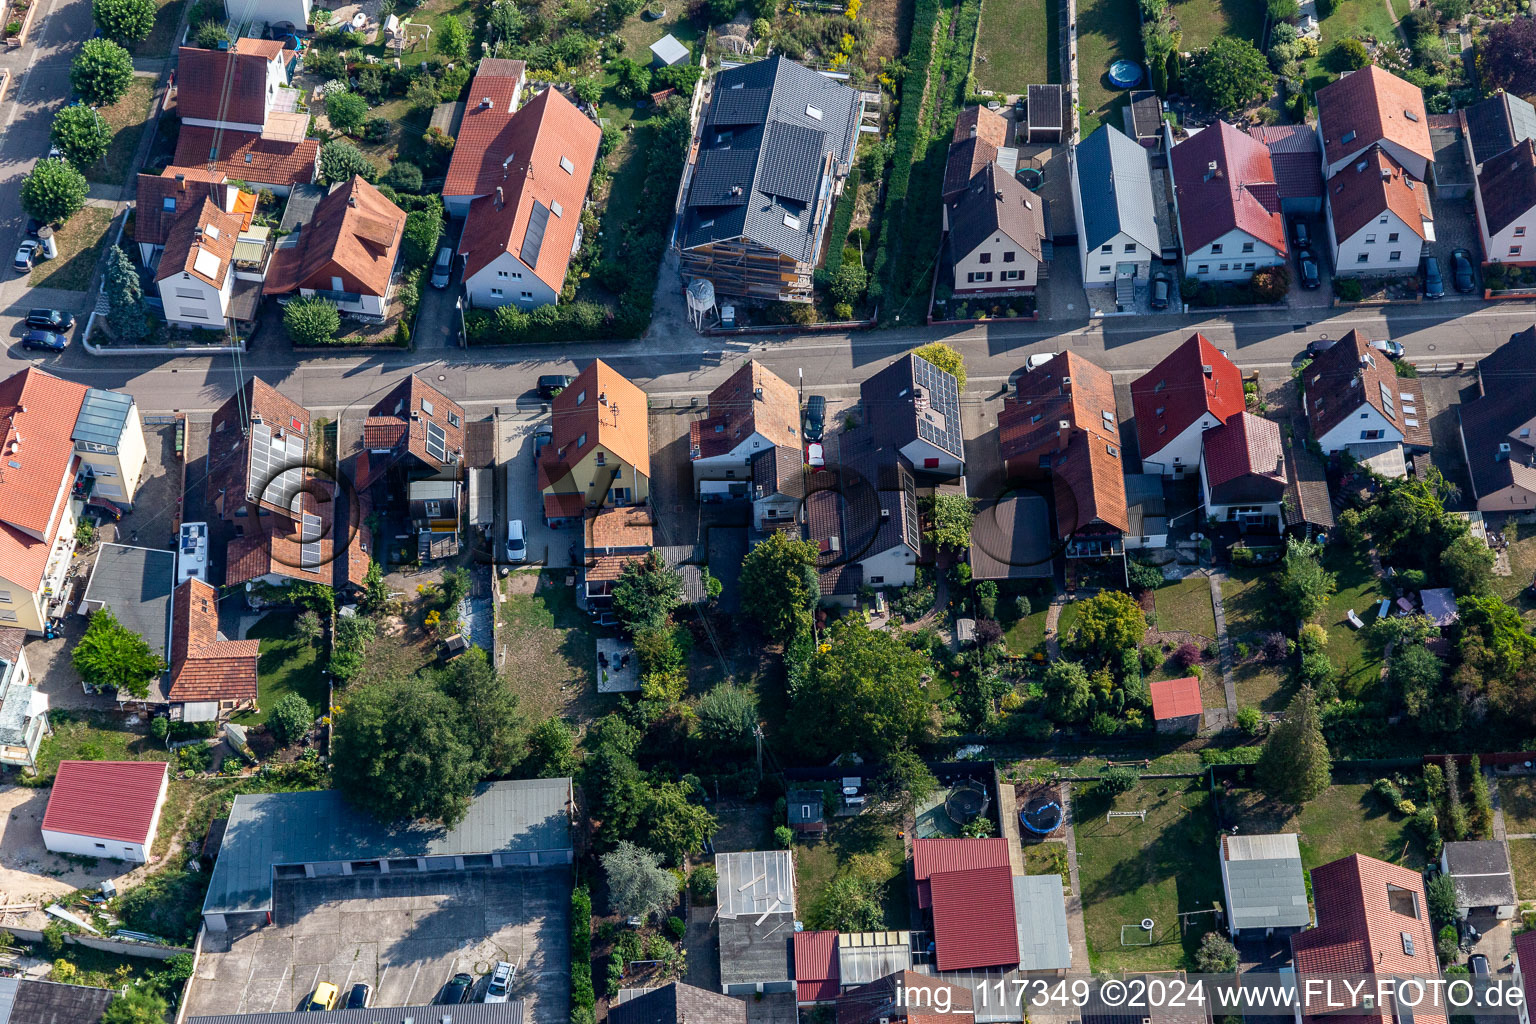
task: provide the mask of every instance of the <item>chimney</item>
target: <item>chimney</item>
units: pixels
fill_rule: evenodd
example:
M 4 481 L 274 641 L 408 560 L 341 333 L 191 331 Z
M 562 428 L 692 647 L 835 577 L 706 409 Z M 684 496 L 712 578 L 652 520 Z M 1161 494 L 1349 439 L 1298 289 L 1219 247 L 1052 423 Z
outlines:
M 759 387 L 755 387 L 753 392 L 755 400 L 763 400 L 764 396 L 763 388 Z
M 357 199 L 355 191 L 348 195 L 348 206 L 355 208 L 357 205 Z
M 607 405 L 608 403 L 606 392 L 601 392 L 598 398 L 599 405 Z
M 1072 395 L 1072 383 L 1070 375 L 1061 377 L 1060 394 L 1065 395 Z
M 175 176 L 179 191 L 184 192 L 186 191 L 185 175 L 178 172 Z
M 1217 162 L 1213 160 L 1208 162 L 1207 169 L 1203 180 L 1207 182 L 1214 178 L 1219 178 L 1221 175 L 1219 166 Z
M 496 191 L 495 206 L 498 210 L 502 208 L 504 204 L 504 192 L 502 186 L 497 186 Z
M 488 96 L 483 97 L 480 105 L 484 109 L 493 109 L 494 106 L 492 98 Z
M 995 199 L 1000 202 L 1004 200 L 1004 196 L 1003 191 L 999 190 L 994 193 Z

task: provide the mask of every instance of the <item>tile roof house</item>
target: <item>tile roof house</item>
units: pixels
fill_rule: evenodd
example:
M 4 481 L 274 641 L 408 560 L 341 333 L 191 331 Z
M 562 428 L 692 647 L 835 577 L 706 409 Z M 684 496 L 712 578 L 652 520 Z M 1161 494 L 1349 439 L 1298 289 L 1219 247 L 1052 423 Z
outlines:
M 962 110 L 958 116 L 952 136 L 952 143 L 958 143 L 972 137 L 981 139 L 995 148 L 1002 148 L 1009 145 L 1009 128 L 1008 119 L 998 112 L 981 105 L 973 105 Z
M 1285 446 L 1287 481 L 1287 498 L 1282 508 L 1286 530 L 1296 530 L 1309 538 L 1314 531 L 1329 531 L 1335 526 L 1335 520 L 1329 490 L 1322 461 L 1295 438 L 1286 438 Z
M 174 224 L 189 212 L 200 210 L 204 199 L 211 199 L 219 208 L 231 213 L 242 212 L 241 231 L 250 227 L 251 215 L 244 210 L 247 198 L 253 210 L 255 197 L 230 184 L 227 176 L 221 171 L 195 167 L 179 167 L 167 166 L 160 174 L 140 173 L 137 178 L 134 230 L 134 241 L 139 245 L 141 260 L 145 266 L 154 266 L 156 258 L 165 245 Z
M 708 417 L 690 422 L 689 451 L 695 485 L 701 489 L 704 481 L 733 481 L 727 487 L 737 488 L 744 496 L 753 476 L 752 461 L 757 454 L 781 447 L 798 462 L 802 456 L 799 397 L 795 388 L 756 359 L 748 361 L 708 395 Z
M 1376 975 L 1437 977 L 1439 969 L 1421 873 L 1356 853 L 1311 870 L 1312 894 L 1317 916 L 1317 926 L 1294 934 L 1289 939 L 1297 975 Z M 1420 1004 L 1410 1013 L 1354 1002 L 1339 1008 L 1336 1002 L 1326 1008 L 1309 1001 L 1302 1005 L 1303 1024 L 1343 1021 L 1348 1024 L 1446 1024 L 1445 1011 Z M 1341 1012 L 1358 1006 L 1359 1013 Z
M 1198 677 L 1186 677 L 1178 679 L 1154 681 L 1149 685 L 1156 731 L 1163 734 L 1199 732 L 1203 710 Z
M 950 1024 L 973 1024 L 975 1018 L 973 1010 L 975 996 L 969 987 L 950 983 L 937 976 L 909 971 L 901 971 L 845 991 L 837 1000 L 836 1024 Z
M 258 132 L 263 129 L 267 113 L 276 107 L 280 91 L 288 86 L 288 71 L 281 45 L 242 37 L 232 48 L 204 49 L 185 45 L 178 50 L 176 111 L 184 124 Z
M 821 262 L 825 230 L 851 165 L 864 102 L 859 92 L 776 54 L 770 58 L 727 69 L 715 76 L 708 105 L 701 115 L 700 139 L 694 157 L 677 237 L 684 280 L 710 279 L 718 295 L 789 301 L 810 301 L 813 271 Z
M 25 652 L 26 631 L 15 626 L 0 627 L 0 765 L 33 769 L 41 740 L 50 729 L 48 714 L 49 698 L 32 682 L 29 665 Z
M 1281 211 L 1285 214 L 1321 214 L 1324 189 L 1321 166 L 1322 150 L 1315 128 L 1309 125 L 1258 125 L 1251 130 L 1251 135 L 1269 149 Z
M 1120 552 L 1129 521 L 1113 381 L 1108 372 L 1074 352 L 1060 352 L 1042 367 L 1018 377 L 1015 401 L 1007 403 L 998 418 L 998 435 L 1002 459 L 1011 477 L 1052 480 L 1057 539 L 1066 542 L 1067 557 L 1085 557 Z
M 1401 450 L 1401 446 L 1427 450 L 1432 445 L 1422 387 L 1418 380 L 1398 376 L 1395 366 L 1385 354 L 1372 349 L 1365 335 L 1353 329 L 1336 344 L 1317 354 L 1303 373 L 1304 402 L 1312 434 L 1327 456 L 1347 449 L 1362 460 Z M 1400 454 L 1377 471 L 1390 476 L 1402 476 L 1406 471 Z
M 494 160 L 498 171 L 487 193 L 470 200 L 457 251 L 463 259 L 463 281 L 471 306 L 486 308 L 513 304 L 524 309 L 556 303 L 565 284 L 569 261 L 582 242 L 581 216 L 601 139 L 601 128 L 555 88 L 546 88 L 513 114 L 506 125 L 480 153 L 466 149 L 462 140 L 454 148 L 454 158 L 478 167 L 475 184 L 462 187 L 482 189 L 485 163 Z
M 795 933 L 795 874 L 791 854 L 787 850 L 716 853 L 721 990 L 728 995 L 748 995 L 758 993 L 796 992 L 791 948 Z
M 472 199 L 492 195 L 505 176 L 504 162 L 515 155 L 515 142 L 522 131 L 513 132 L 512 126 L 526 80 L 524 61 L 487 57 L 479 62 L 468 94 L 470 101 L 463 118 L 445 179 L 442 195 L 451 217 L 465 217 Z
M 1246 408 L 1241 373 L 1235 364 L 1204 336 L 1196 332 L 1163 359 L 1154 368 L 1131 383 L 1131 392 L 1137 437 L 1144 472 L 1156 472 L 1168 476 L 1179 476 L 1198 467 L 1202 435 Z
M 667 985 L 637 993 L 614 1003 L 608 1012 L 612 1024 L 747 1024 L 747 1004 L 742 1000 L 680 982 L 674 982 Z
M 914 839 L 913 868 L 921 908 L 929 910 L 934 923 L 935 965 L 940 972 L 1018 966 L 1020 962 L 1019 941 L 1012 879 L 1006 839 Z
M 1451 879 L 1455 887 L 1457 916 L 1464 921 L 1471 913 L 1490 914 L 1497 920 L 1513 919 L 1519 903 L 1506 840 L 1500 838 L 1483 840 L 1449 842 L 1444 844 L 1440 860 L 1441 872 Z
M 1536 366 L 1536 326 L 1519 332 L 1477 363 L 1478 395 L 1472 400 L 1459 403 L 1456 407 L 1462 450 L 1469 472 L 1477 510 L 1486 512 L 1536 510 L 1536 411 L 1531 405 L 1528 384 L 1531 366 Z
M 841 465 L 811 472 L 806 482 L 807 494 L 804 504 L 804 537 L 817 546 L 817 566 L 823 603 L 849 605 L 861 587 L 908 587 L 914 582 L 922 544 L 917 503 L 916 481 L 910 468 L 889 449 L 855 445 Z
M 1266 146 L 1224 121 L 1218 121 L 1174 146 L 1168 158 L 1172 174 L 1175 216 L 1183 249 L 1185 274 L 1208 280 L 1246 280 L 1259 268 L 1286 264 L 1287 240 L 1271 153 Z
M 1242 411 L 1203 435 L 1200 462 L 1201 485 L 1206 515 L 1219 521 L 1240 523 L 1245 530 L 1256 529 L 1279 532 L 1282 525 L 1282 507 L 1288 480 L 1280 429 L 1276 422 Z
M 179 710 L 182 721 L 212 721 L 244 708 L 254 708 L 258 697 L 257 676 L 260 643 L 255 640 L 229 640 L 219 631 L 216 590 L 200 579 L 190 579 L 178 585 L 172 595 L 171 645 L 169 654 L 170 680 L 167 696 L 173 707 L 173 718 Z
M 1510 149 L 1484 163 L 1476 174 L 1475 200 L 1484 253 L 1488 262 L 1529 266 L 1536 265 L 1536 195 L 1536 139 L 1527 138 Z
M 839 934 L 836 930 L 796 931 L 793 942 L 794 969 L 797 988 L 797 1002 L 801 1007 L 833 1002 L 839 994 L 839 963 L 837 952 Z
M 552 438 L 542 451 L 537 470 L 546 521 L 552 526 L 582 517 L 588 509 L 649 504 L 651 471 L 648 435 L 648 409 L 645 392 L 600 359 L 589 364 L 552 402 Z
M 1034 290 L 1040 274 L 1049 233 L 1046 221 L 1045 201 L 997 164 L 988 161 L 959 190 L 947 196 L 944 214 L 945 242 L 953 269 L 953 290 L 956 296 L 1017 294 Z
M 948 478 L 963 476 L 965 463 L 957 377 L 910 352 L 864 380 L 860 386 L 861 403 L 869 436 L 881 447 L 899 452 L 914 470 Z
M 1464 108 L 1459 112 L 1471 164 L 1476 169 L 1523 142 L 1536 137 L 1536 107 L 1519 96 L 1498 89 L 1493 96 Z
M 235 282 L 235 248 L 241 232 L 242 216 L 220 208 L 212 198 L 204 198 L 201 203 L 176 219 L 168 232 L 156 272 L 156 282 L 167 321 L 181 327 L 224 330 L 234 315 L 232 304 Z M 252 309 L 238 319 L 252 319 L 255 313 Z
M 294 185 L 312 183 L 318 174 L 319 140 L 310 138 L 292 138 L 287 132 L 270 137 L 260 133 L 184 124 L 178 133 L 175 163 L 179 166 L 201 166 L 245 181 L 253 188 L 269 190 L 280 196 L 287 195 Z
M 147 863 L 166 794 L 169 774 L 167 763 L 162 761 L 64 761 L 60 762 L 41 827 L 44 846 L 54 853 Z
M 1424 243 L 1436 240 L 1428 186 L 1407 172 L 1384 148 L 1373 148 L 1329 179 L 1327 186 L 1328 227 L 1335 274 L 1415 274 Z
M 131 397 L 66 381 L 32 366 L 0 381 L 0 447 L 5 453 L 4 473 L 0 473 L 0 622 L 34 633 L 43 632 L 46 619 L 62 613 L 66 574 L 76 548 L 75 529 L 84 504 L 107 502 L 116 507 L 131 507 L 143 475 L 146 449 L 139 412 Z
M 414 373 L 404 378 L 370 408 L 363 425 L 363 454 L 366 458 L 366 471 L 360 466 L 356 475 L 359 489 L 366 488 L 393 470 L 403 480 L 429 478 L 457 480 L 461 476 L 465 442 L 465 409 Z
M 1218 850 L 1227 915 L 1227 928 L 1234 938 L 1259 931 L 1267 937 L 1279 930 L 1304 928 L 1311 924 L 1311 915 L 1297 834 L 1292 833 L 1256 835 L 1223 834 L 1218 837 Z
M 1148 279 L 1152 257 L 1160 253 L 1161 247 L 1156 221 L 1148 150 L 1106 123 L 1070 151 L 1069 159 L 1084 283 L 1088 285 L 1107 285 L 1119 279 Z
M 375 320 L 385 320 L 396 283 L 406 213 L 360 176 L 336 185 L 315 207 L 311 219 L 292 234 L 280 239 L 272 257 L 264 287 L 265 295 L 319 296 L 335 303 L 344 314 Z
M 976 174 L 996 161 L 999 147 L 978 136 L 973 136 L 958 140 L 951 144 L 947 157 L 942 193 L 942 201 L 947 204 L 960 196 L 967 188 Z
M 1010 494 L 998 499 L 983 499 L 976 509 L 972 528 L 969 560 L 973 579 L 981 580 L 1048 578 L 1052 577 L 1055 546 L 1049 527 L 1049 506 L 1042 496 L 1030 494 Z
M 1421 89 L 1373 64 L 1325 85 L 1317 92 L 1318 132 L 1323 148 L 1325 178 L 1330 178 L 1351 165 L 1375 146 L 1383 149 L 1416 180 L 1423 181 L 1434 158 L 1426 112 Z

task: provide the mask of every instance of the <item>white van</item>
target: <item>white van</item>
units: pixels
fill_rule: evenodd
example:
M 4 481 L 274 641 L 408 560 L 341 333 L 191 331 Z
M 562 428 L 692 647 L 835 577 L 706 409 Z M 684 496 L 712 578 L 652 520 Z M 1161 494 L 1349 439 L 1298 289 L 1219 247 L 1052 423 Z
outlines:
M 506 554 L 508 562 L 518 564 L 526 561 L 527 553 L 524 525 L 522 520 L 514 519 L 509 522 Z
M 450 282 L 453 252 L 451 247 L 445 245 L 441 247 L 437 255 L 430 281 L 432 287 L 440 289 L 447 288 Z

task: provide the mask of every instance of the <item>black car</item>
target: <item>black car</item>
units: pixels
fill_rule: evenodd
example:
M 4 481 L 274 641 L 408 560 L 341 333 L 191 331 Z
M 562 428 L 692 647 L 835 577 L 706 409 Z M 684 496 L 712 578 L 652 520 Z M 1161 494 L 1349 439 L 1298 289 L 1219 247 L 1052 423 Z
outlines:
M 1297 219 L 1293 224 L 1294 239 L 1298 248 L 1304 249 L 1309 248 L 1310 242 L 1309 231 L 1305 222 Z
M 71 314 L 59 310 L 45 309 L 30 309 L 25 321 L 28 327 L 37 328 L 53 331 L 64 331 L 69 329 L 74 325 L 75 319 Z
M 1475 290 L 1475 281 L 1470 254 L 1467 249 L 1455 249 L 1451 256 L 1454 286 L 1457 292 L 1465 294 Z
M 1169 304 L 1170 282 L 1166 275 L 1159 274 L 1153 278 L 1152 284 L 1151 305 L 1152 310 L 1165 310 Z
M 39 229 L 44 225 L 37 218 L 28 217 L 26 223 L 26 236 L 33 238 L 38 237 Z
M 1469 959 L 1469 966 L 1470 972 L 1474 975 L 1486 975 L 1490 973 L 1489 968 L 1489 962 L 1486 956 L 1480 953 L 1474 953 Z
M 1308 352 L 1310 356 L 1315 356 L 1332 348 L 1337 344 L 1337 340 L 1324 338 L 1309 343 Z
M 1422 263 L 1422 274 L 1425 299 L 1439 299 L 1444 297 L 1444 285 L 1437 259 L 1433 256 L 1424 256 Z
M 67 338 L 59 334 L 44 330 L 29 330 L 22 336 L 21 343 L 23 349 L 45 351 L 62 352 L 67 348 L 68 342 Z
M 1302 249 L 1298 256 L 1302 286 L 1307 289 L 1317 289 L 1320 285 L 1320 278 L 1317 263 L 1310 250 Z
M 372 990 L 368 984 L 360 982 L 354 985 L 349 992 L 345 1004 L 345 1009 L 360 1009 L 367 1008 L 371 1000 Z
M 819 442 L 823 440 L 825 423 L 825 411 L 826 401 L 824 396 L 812 394 L 807 400 L 804 415 L 803 432 L 805 440 L 809 442 Z
M 468 1002 L 474 985 L 474 979 L 468 973 L 456 973 L 444 988 L 438 1001 L 441 1004 L 458 1004 Z
M 570 385 L 573 379 L 569 376 L 558 374 L 540 375 L 537 381 L 537 392 L 540 398 L 551 399 L 561 391 Z

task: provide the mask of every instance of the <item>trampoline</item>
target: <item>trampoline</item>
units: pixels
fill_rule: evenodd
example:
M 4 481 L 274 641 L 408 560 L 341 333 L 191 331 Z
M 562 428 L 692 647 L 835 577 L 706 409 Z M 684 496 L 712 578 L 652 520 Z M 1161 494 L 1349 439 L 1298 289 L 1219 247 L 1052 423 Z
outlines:
M 987 811 L 990 801 L 985 788 L 975 781 L 967 781 L 956 786 L 946 799 L 944 804 L 946 814 L 953 823 L 963 826 Z
M 1029 191 L 1038 192 L 1043 182 L 1043 173 L 1040 169 L 1032 167 L 1024 167 L 1017 170 L 1016 177 Z
M 1057 801 L 1043 796 L 1036 796 L 1020 813 L 1020 823 L 1028 832 L 1038 835 L 1049 835 L 1059 827 L 1062 821 L 1062 809 Z
M 1112 85 L 1122 89 L 1130 88 L 1138 84 L 1142 77 L 1142 71 L 1139 65 L 1134 62 L 1126 60 L 1117 60 L 1109 68 L 1108 77 Z

